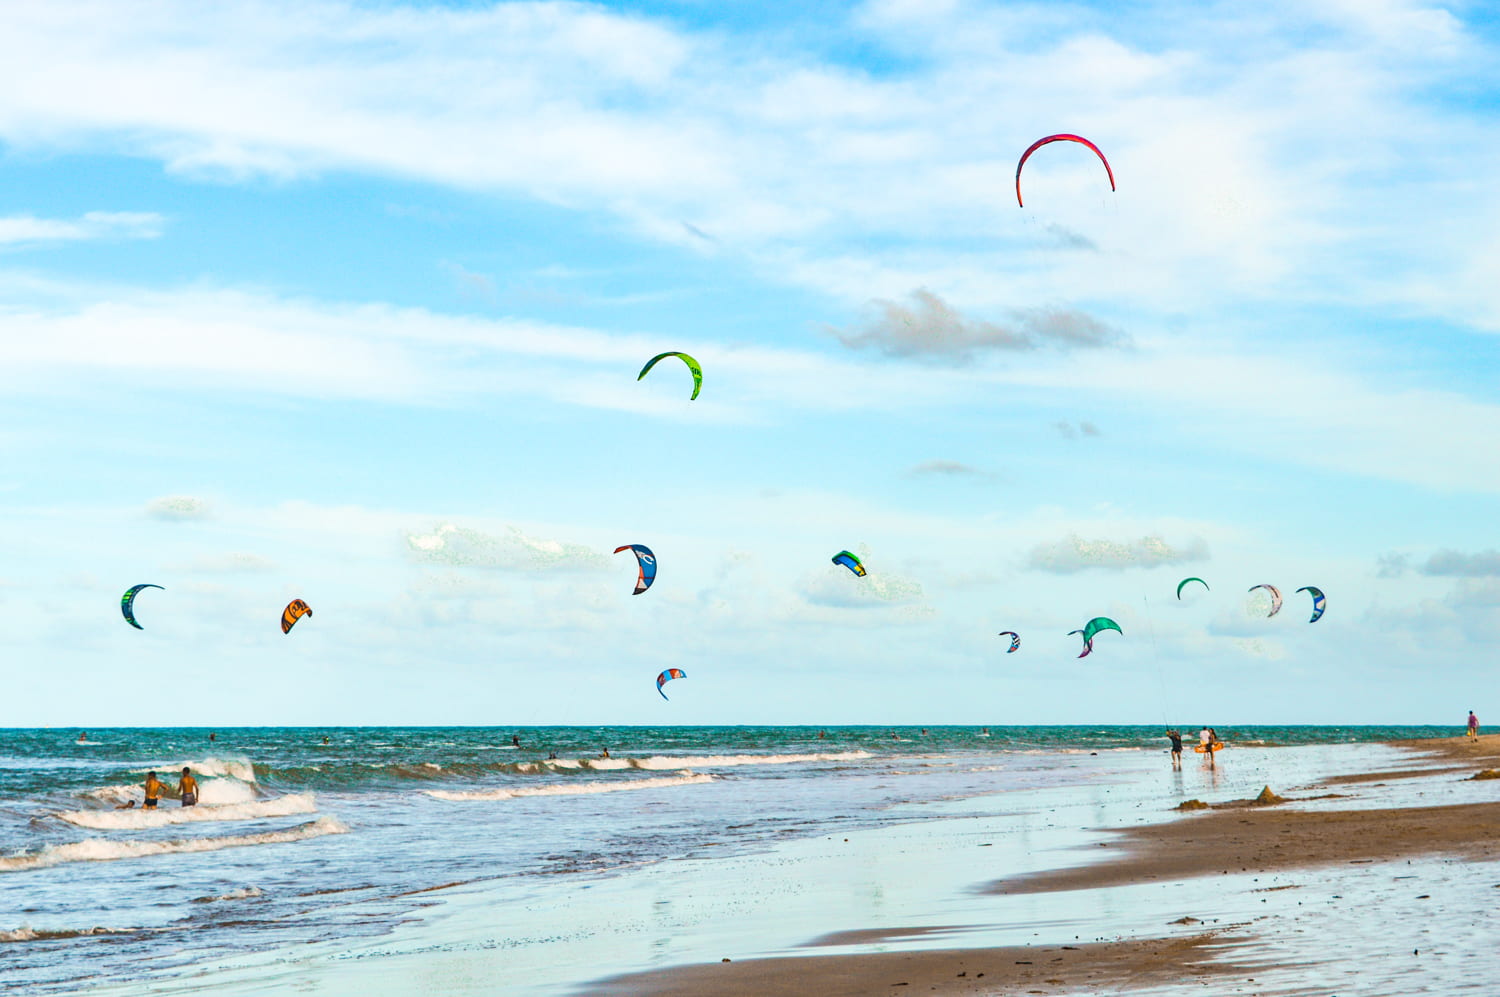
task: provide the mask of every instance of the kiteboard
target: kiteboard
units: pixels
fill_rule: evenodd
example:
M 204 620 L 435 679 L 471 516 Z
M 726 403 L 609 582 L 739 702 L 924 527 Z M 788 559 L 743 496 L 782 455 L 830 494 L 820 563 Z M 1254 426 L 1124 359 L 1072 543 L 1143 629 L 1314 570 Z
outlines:
M 1194 751 L 1198 753 L 1205 753 L 1210 750 L 1216 752 L 1224 747 L 1223 743 L 1219 741 L 1215 741 L 1208 745 L 1199 744 L 1194 747 Z

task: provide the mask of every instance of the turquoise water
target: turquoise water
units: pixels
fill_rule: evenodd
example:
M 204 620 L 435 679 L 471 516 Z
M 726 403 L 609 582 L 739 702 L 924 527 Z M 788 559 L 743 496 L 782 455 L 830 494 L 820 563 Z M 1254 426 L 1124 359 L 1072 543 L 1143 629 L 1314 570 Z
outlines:
M 151 979 L 211 958 L 311 941 L 387 932 L 433 900 L 421 892 L 444 884 L 506 878 L 534 882 L 543 893 L 602 874 L 680 859 L 742 854 L 784 839 L 897 822 L 904 804 L 1111 778 L 1112 768 L 1086 765 L 1093 752 L 1153 764 L 1167 746 L 1159 727 L 1084 725 L 1068 727 L 775 727 L 261 728 L 216 730 L 145 729 L 75 730 L 0 730 L 0 976 L 15 993 L 67 993 L 95 983 Z M 1270 747 L 1452 736 L 1454 727 L 1262 727 L 1220 728 L 1230 746 Z M 171 782 L 186 765 L 203 786 L 199 808 L 182 808 L 170 799 L 155 813 L 138 808 L 145 772 L 154 770 Z

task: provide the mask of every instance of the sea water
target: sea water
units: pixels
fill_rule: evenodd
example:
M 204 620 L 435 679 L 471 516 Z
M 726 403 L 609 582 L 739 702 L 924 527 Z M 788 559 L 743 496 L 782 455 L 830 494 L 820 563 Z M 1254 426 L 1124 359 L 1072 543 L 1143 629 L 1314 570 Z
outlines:
M 437 887 L 491 881 L 526 885 L 529 897 L 562 896 L 592 878 L 687 859 L 706 862 L 766 849 L 778 842 L 912 821 L 911 805 L 1126 778 L 1132 766 L 1162 766 L 1166 743 L 1159 727 L 778 727 L 272 728 L 202 729 L 119 729 L 90 731 L 0 730 L 0 976 L 10 993 L 55 993 L 177 975 L 204 962 L 311 942 L 329 943 L 389 934 L 433 904 Z M 1218 732 L 1230 745 L 1276 747 L 1451 736 L 1449 727 L 1225 727 Z M 183 808 L 170 797 L 154 812 L 139 807 L 147 770 L 173 785 L 187 766 L 201 786 L 199 807 Z

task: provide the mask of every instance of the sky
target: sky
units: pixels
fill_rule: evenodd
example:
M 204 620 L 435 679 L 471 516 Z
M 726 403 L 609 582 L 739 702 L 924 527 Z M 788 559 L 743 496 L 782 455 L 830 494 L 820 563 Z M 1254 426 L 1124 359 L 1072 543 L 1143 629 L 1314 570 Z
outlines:
M 1277 3 L 695 2 L 587 3 L 69 2 L 8 8 L 0 64 L 0 605 L 8 619 L 0 726 L 599 724 L 1455 723 L 1500 712 L 1499 462 L 1500 270 L 1500 35 L 1486 6 L 1347 0 Z M 1016 205 L 1015 162 L 1036 138 L 1084 134 L 1107 155 L 1118 189 L 1083 145 L 1053 142 L 1030 157 Z M 636 596 L 629 543 L 656 551 L 658 581 Z M 1085 658 L 1074 630 L 1101 614 L 1120 622 Z M 670 357 L 638 380 L 644 362 L 668 350 L 700 360 L 703 389 Z M 280 608 L 300 596 L 314 611 L 283 636 Z M 137 631 L 120 617 L 121 592 L 152 582 L 136 601 Z M 1305 585 L 1327 592 L 1327 615 L 1312 624 Z M 653 680 L 670 666 L 687 672 L 661 699 Z M 830 561 L 842 549 L 864 560 L 863 579 Z M 1278 586 L 1286 606 L 1268 615 L 1259 584 Z

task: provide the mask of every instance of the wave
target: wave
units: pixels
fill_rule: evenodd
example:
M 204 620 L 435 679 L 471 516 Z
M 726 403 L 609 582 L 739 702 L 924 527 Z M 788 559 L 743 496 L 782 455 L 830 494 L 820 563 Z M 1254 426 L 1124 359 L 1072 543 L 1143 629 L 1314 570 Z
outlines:
M 108 861 L 168 854 L 212 851 L 226 848 L 294 842 L 331 834 L 347 833 L 350 829 L 336 818 L 325 816 L 313 821 L 283 830 L 243 835 L 155 841 L 113 841 L 97 838 L 57 845 L 48 845 L 35 852 L 0 857 L 0 872 L 18 872 L 75 862 L 94 861 Z
M 100 810 L 66 811 L 55 815 L 61 819 L 76 826 L 100 830 L 137 829 L 192 822 L 250 820 L 313 813 L 317 809 L 312 793 L 288 795 L 269 800 L 216 805 L 202 804 L 192 807 L 168 807 L 160 809 Z
M 196 903 L 209 903 L 242 899 L 257 898 L 264 895 L 258 887 L 250 886 L 231 891 L 225 894 L 214 896 L 206 896 L 193 898 L 191 902 Z
M 139 929 L 99 927 L 79 929 L 60 929 L 54 930 L 44 929 L 38 930 L 25 927 L 9 931 L 0 931 L 0 942 L 18 942 L 38 940 L 56 940 L 99 935 L 126 934 L 138 933 Z
M 611 792 L 659 788 L 706 783 L 716 781 L 716 776 L 704 774 L 686 773 L 680 776 L 642 779 L 625 782 L 618 781 L 547 785 L 543 786 L 471 791 L 427 790 L 427 795 L 443 800 L 454 801 L 499 800 L 533 796 L 588 795 Z
M 824 761 L 831 762 L 860 760 L 872 757 L 871 753 L 860 750 L 840 752 L 799 754 L 739 755 L 681 756 L 655 756 L 627 759 L 629 767 L 646 770 L 714 768 L 753 765 L 785 764 Z M 595 767 L 596 763 L 590 762 L 590 767 Z

